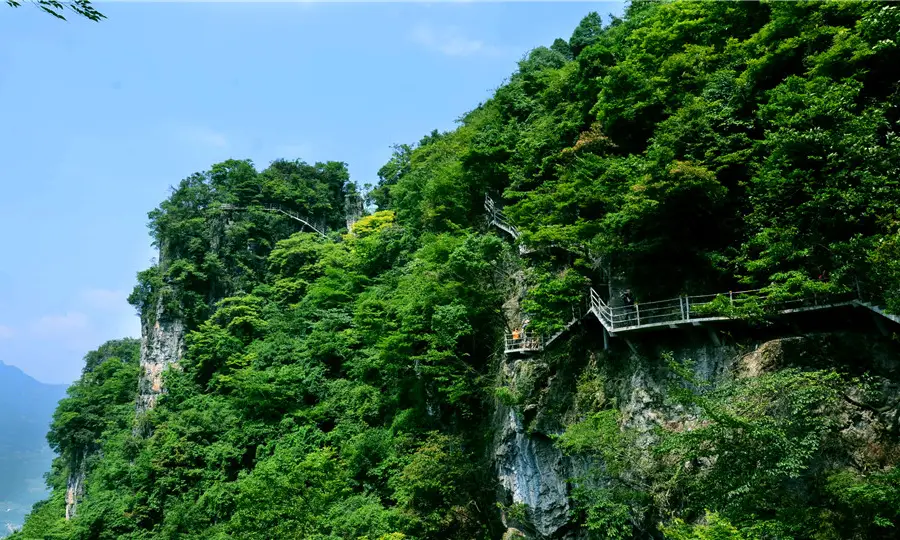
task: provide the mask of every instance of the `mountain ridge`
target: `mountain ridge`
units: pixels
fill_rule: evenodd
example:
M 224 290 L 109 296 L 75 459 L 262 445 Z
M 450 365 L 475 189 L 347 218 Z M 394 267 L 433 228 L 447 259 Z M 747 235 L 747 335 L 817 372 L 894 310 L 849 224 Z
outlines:
M 13 526 L 20 525 L 32 505 L 47 494 L 42 475 L 49 470 L 54 454 L 47 443 L 46 436 L 56 405 L 65 395 L 68 385 L 43 383 L 32 377 L 16 366 L 0 361 L 0 501 L 2 521 Z M 0 536 L 5 535 L 7 527 L 0 527 Z

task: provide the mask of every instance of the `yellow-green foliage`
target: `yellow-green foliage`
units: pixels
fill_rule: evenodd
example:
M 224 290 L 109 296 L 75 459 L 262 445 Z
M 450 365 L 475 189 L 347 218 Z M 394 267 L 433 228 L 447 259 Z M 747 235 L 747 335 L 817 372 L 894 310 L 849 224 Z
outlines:
M 358 237 L 363 238 L 374 233 L 376 233 L 389 226 L 395 222 L 395 212 L 388 210 L 382 210 L 361 218 L 353 225 L 353 231 Z

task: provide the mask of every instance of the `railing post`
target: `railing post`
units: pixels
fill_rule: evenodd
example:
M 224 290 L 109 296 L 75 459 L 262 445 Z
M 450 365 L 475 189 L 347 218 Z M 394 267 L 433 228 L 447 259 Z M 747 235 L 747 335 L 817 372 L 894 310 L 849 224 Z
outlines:
M 731 291 L 729 291 L 729 295 L 731 307 L 733 308 L 734 306 L 733 292 Z
M 639 305 L 636 303 L 632 304 L 634 305 L 636 316 L 636 322 L 637 326 L 640 326 L 640 320 Z
M 683 320 L 685 319 L 684 304 L 684 299 L 683 297 L 679 297 L 679 299 L 680 319 Z
M 685 311 L 686 315 L 685 319 L 686 321 L 690 321 L 690 303 L 689 298 L 691 297 L 686 296 L 685 299 Z

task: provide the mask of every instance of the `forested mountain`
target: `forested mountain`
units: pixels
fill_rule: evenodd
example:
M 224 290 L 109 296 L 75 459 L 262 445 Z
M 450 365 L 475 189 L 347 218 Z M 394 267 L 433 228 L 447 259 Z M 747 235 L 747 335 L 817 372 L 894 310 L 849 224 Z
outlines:
M 315 539 L 488 538 L 893 539 L 900 524 L 900 354 L 894 321 L 852 305 L 789 315 L 766 308 L 776 302 L 863 297 L 889 311 L 900 310 L 900 229 L 898 225 L 900 6 L 866 2 L 632 2 L 620 20 L 587 15 L 569 38 L 532 50 L 494 95 L 461 118 L 459 128 L 398 147 L 367 196 L 372 212 L 356 220 L 357 192 L 342 162 L 276 161 L 260 172 L 249 161 L 231 160 L 186 178 L 149 217 L 160 263 L 141 273 L 131 300 L 143 318 L 143 343 L 102 346 L 55 415 L 49 439 L 60 455 L 50 477 L 53 496 L 35 509 L 17 538 L 311 538 Z M 762 301 L 725 324 L 610 336 L 594 317 L 572 320 L 590 284 L 612 305 L 625 287 L 638 301 L 757 288 Z M 504 335 L 528 319 L 529 332 L 548 334 L 567 329 L 552 346 L 523 355 L 504 354 Z M 485 219 L 485 195 L 501 206 L 516 232 L 514 242 Z
M 29 507 L 46 494 L 43 484 L 43 475 L 49 468 L 53 455 L 46 441 L 45 436 L 54 410 L 65 393 L 65 386 L 44 384 L 33 379 L 17 368 L 0 362 L 0 537 L 8 533 L 6 525 L 20 526 Z

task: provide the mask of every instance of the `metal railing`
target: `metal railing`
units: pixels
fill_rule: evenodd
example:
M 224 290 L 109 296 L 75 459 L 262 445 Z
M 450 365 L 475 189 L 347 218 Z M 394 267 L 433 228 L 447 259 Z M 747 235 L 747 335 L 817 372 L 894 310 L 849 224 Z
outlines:
M 561 336 L 591 312 L 591 309 L 586 309 L 580 305 L 572 305 L 572 317 L 563 327 L 548 335 L 545 334 L 537 336 L 527 333 L 523 330 L 519 332 L 509 333 L 505 334 L 505 340 L 504 353 L 514 353 L 539 351 L 550 345 L 554 341 Z
M 489 217 L 491 224 L 496 226 L 509 234 L 516 240 L 519 238 L 520 234 L 516 228 L 509 223 L 504 213 L 498 208 L 490 197 L 486 195 L 484 205 Z
M 674 327 L 681 325 L 741 318 L 750 313 L 775 314 L 785 314 L 855 305 L 863 306 L 900 324 L 900 317 L 885 313 L 879 306 L 860 300 L 852 293 L 817 295 L 801 298 L 778 299 L 766 293 L 764 289 L 745 290 L 703 295 L 683 296 L 665 300 L 638 303 L 620 306 L 611 306 L 591 287 L 586 295 L 589 302 L 588 313 L 593 313 L 610 334 L 663 326 Z M 581 318 L 582 312 L 573 306 L 573 319 L 563 328 L 548 338 L 543 336 L 537 338 L 521 334 L 518 339 L 514 339 L 514 334 L 506 334 L 505 353 L 540 351 L 565 332 Z
M 281 213 L 294 220 L 306 225 L 321 236 L 326 238 L 325 227 L 323 224 L 313 224 L 309 219 L 302 217 L 290 210 L 285 209 L 280 206 L 271 204 L 262 206 L 250 207 L 242 207 L 231 204 L 225 203 L 218 206 L 220 210 L 232 211 L 247 210 L 251 208 L 277 212 Z
M 520 332 L 522 333 L 508 333 L 506 336 L 504 349 L 505 353 L 530 352 L 541 351 L 544 346 L 544 341 L 542 337 Z
M 516 241 L 520 238 L 520 233 L 516 227 L 509 223 L 504 213 L 498 208 L 490 197 L 485 194 L 485 201 L 484 206 L 489 218 L 489 223 L 495 226 L 510 235 Z M 533 249 L 519 242 L 518 248 L 520 255 L 526 255 L 535 251 Z
M 812 295 L 808 297 L 779 299 L 770 295 L 763 288 L 702 295 L 682 296 L 665 300 L 636 303 L 618 306 L 610 306 L 593 288 L 589 288 L 587 312 L 573 306 L 573 318 L 561 329 L 549 336 L 537 336 L 506 333 L 504 351 L 508 353 L 540 351 L 563 334 L 588 313 L 593 313 L 610 334 L 632 331 L 646 328 L 668 326 L 673 328 L 680 325 L 748 317 L 752 314 L 783 314 L 852 305 L 865 307 L 878 314 L 900 324 L 900 316 L 887 313 L 875 303 L 877 294 L 865 294 L 858 282 L 856 294 L 840 294 Z M 491 224 L 506 232 L 515 240 L 519 240 L 520 232 L 509 223 L 505 215 L 489 196 L 485 195 L 484 206 Z M 587 255 L 597 268 L 601 265 L 602 259 L 587 251 Z M 520 244 L 518 249 L 522 255 L 534 251 Z
M 275 211 L 283 214 L 309 227 L 321 236 L 326 238 L 326 234 L 324 231 L 325 227 L 322 225 L 317 226 L 312 224 L 310 221 L 298 215 L 292 211 L 283 208 L 279 206 L 269 205 L 264 208 L 270 211 Z
M 609 332 L 619 332 L 657 326 L 674 325 L 735 318 L 741 316 L 741 310 L 745 308 L 758 309 L 766 313 L 786 313 L 827 308 L 851 304 L 856 300 L 849 294 L 819 295 L 802 298 L 779 299 L 771 297 L 762 289 L 748 290 L 702 295 L 685 296 L 659 301 L 645 302 L 613 307 L 604 302 L 596 291 L 590 290 L 591 310 Z

